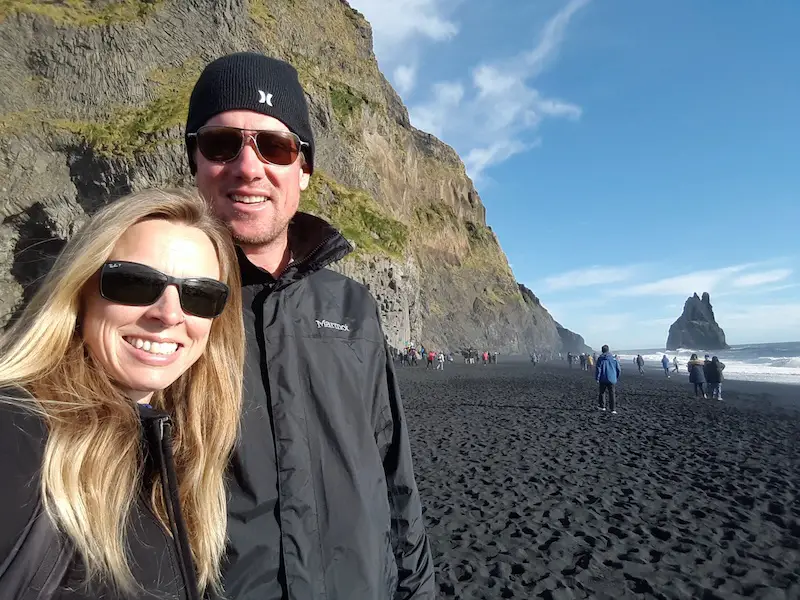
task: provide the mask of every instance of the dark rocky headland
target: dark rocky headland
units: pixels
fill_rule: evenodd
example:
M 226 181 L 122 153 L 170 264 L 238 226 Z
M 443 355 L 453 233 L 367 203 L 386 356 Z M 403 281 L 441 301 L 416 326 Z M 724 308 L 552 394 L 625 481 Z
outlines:
M 680 348 L 703 350 L 720 350 L 729 348 L 726 342 L 725 333 L 716 321 L 708 292 L 704 292 L 700 298 L 696 293 L 686 300 L 682 314 L 670 327 L 666 344 L 666 350 L 676 350 Z

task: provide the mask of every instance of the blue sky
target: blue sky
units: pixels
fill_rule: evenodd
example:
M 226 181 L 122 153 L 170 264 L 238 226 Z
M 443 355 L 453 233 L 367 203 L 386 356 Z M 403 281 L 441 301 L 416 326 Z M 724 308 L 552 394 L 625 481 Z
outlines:
M 800 340 L 800 237 L 800 69 L 800 1 L 596 0 L 350 0 L 373 24 L 376 55 L 381 67 L 408 107 L 413 125 L 440 137 L 459 152 L 486 206 L 488 223 L 496 233 L 518 280 L 531 287 L 558 321 L 583 335 L 594 348 L 606 343 L 618 348 L 661 347 L 687 296 L 709 291 L 717 318 L 732 344 Z

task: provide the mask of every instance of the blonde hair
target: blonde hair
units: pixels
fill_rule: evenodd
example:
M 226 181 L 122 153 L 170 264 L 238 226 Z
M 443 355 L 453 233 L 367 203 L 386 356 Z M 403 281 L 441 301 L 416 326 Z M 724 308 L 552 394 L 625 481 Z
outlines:
M 209 206 L 197 193 L 184 190 L 148 190 L 126 196 L 100 210 L 65 246 L 43 283 L 18 320 L 0 340 L 0 387 L 18 386 L 27 390 L 33 398 L 17 401 L 43 417 L 49 429 L 40 483 L 44 507 L 56 525 L 72 539 L 87 568 L 87 580 L 99 578 L 128 593 L 136 589 L 126 553 L 126 532 L 130 514 L 142 484 L 141 424 L 136 409 L 86 350 L 78 328 L 82 290 L 110 255 L 124 231 L 143 220 L 162 219 L 203 230 L 213 244 L 220 264 L 220 279 L 231 288 L 224 312 L 213 321 L 205 353 L 168 388 L 153 395 L 152 405 L 169 413 L 174 423 L 174 453 L 180 500 L 201 590 L 211 587 L 219 590 L 219 566 L 226 540 L 225 469 L 238 432 L 244 350 L 240 281 L 235 248 L 226 227 L 214 218 Z M 152 509 L 169 532 L 164 490 L 157 477 L 152 482 Z

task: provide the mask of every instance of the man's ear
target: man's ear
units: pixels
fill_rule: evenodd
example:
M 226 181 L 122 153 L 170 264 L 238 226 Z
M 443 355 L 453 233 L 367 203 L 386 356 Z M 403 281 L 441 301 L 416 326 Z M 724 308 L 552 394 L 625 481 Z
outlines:
M 304 164 L 299 174 L 299 185 L 301 191 L 305 191 L 308 187 L 310 180 L 311 174 L 310 174 L 307 166 Z

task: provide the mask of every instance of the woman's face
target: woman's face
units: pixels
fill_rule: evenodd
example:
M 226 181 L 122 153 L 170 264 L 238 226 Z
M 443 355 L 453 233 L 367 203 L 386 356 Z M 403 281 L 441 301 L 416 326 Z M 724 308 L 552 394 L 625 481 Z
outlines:
M 184 313 L 180 304 L 178 289 L 171 284 L 151 306 L 128 306 L 108 301 L 100 295 L 99 276 L 95 276 L 84 290 L 81 325 L 83 339 L 91 354 L 114 381 L 136 402 L 147 402 L 155 391 L 168 387 L 198 360 L 206 346 L 213 320 Z M 162 220 L 149 220 L 134 225 L 118 241 L 108 260 L 141 263 L 171 276 L 180 278 L 197 277 L 219 279 L 220 271 L 215 249 L 208 237 L 199 229 Z

